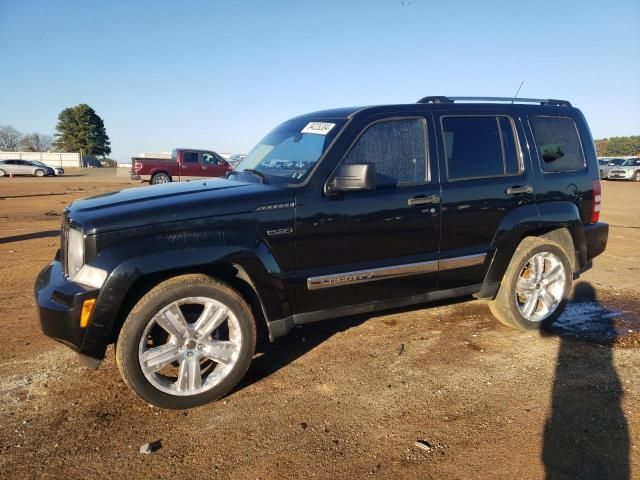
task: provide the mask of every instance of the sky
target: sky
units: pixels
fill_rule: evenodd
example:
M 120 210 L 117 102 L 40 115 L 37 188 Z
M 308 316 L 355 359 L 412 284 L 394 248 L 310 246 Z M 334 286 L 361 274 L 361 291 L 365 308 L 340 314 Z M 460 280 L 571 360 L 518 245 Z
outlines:
M 177 146 L 240 153 L 246 152 L 276 125 L 296 115 L 332 107 L 414 102 L 425 95 L 512 96 L 524 79 L 519 97 L 568 99 L 585 113 L 595 138 L 640 134 L 640 0 L 579 1 L 539 0 L 532 2 L 459 0 L 281 1 L 186 1 L 64 1 L 0 0 L 0 125 L 10 125 L 23 132 L 54 133 L 58 113 L 67 107 L 86 102 L 102 117 L 111 140 L 112 158 L 124 163 L 137 153 L 168 151 Z

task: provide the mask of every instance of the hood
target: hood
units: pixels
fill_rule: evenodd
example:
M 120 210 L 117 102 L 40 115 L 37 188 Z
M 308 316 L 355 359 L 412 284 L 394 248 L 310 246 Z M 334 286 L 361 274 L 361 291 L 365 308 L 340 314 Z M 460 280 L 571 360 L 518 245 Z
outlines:
M 71 223 L 83 228 L 86 234 L 92 234 L 162 223 L 166 223 L 254 211 L 257 206 L 266 203 L 292 201 L 294 193 L 287 189 L 256 183 L 247 183 L 215 178 L 196 181 L 173 183 L 126 189 L 75 201 L 66 208 L 65 215 Z

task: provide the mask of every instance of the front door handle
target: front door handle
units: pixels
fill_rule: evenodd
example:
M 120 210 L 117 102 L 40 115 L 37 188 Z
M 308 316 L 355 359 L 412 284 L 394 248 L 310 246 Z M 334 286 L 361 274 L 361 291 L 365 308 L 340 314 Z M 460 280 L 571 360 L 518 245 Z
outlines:
M 533 193 L 533 187 L 527 185 L 525 186 L 513 186 L 506 189 L 506 194 L 511 195 L 515 195 Z
M 426 196 L 420 196 L 411 198 L 406 201 L 409 206 L 417 206 L 429 204 L 436 204 L 440 203 L 440 196 L 436 194 Z

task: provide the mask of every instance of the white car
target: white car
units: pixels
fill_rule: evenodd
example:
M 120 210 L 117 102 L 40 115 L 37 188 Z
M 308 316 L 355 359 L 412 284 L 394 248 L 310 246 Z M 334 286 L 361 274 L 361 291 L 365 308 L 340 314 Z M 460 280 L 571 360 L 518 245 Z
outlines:
M 7 160 L 0 160 L 0 177 L 15 175 L 31 175 L 39 177 L 50 176 L 56 175 L 55 170 L 52 168 L 40 162 L 36 162 L 27 160 L 13 159 Z
M 640 158 L 631 158 L 626 160 L 620 165 L 609 168 L 608 174 L 608 178 L 612 180 L 618 179 L 631 180 L 635 181 L 640 182 Z
M 609 158 L 607 159 L 598 159 L 599 167 L 600 179 L 608 179 L 609 172 L 611 169 L 613 167 L 621 165 L 625 160 L 621 158 Z

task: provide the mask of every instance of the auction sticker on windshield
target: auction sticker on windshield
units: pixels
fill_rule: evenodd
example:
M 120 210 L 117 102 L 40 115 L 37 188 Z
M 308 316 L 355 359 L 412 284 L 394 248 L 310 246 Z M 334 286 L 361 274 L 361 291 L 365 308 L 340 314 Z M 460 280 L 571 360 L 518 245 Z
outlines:
M 326 135 L 335 127 L 335 123 L 319 122 L 309 122 L 301 131 L 302 134 L 306 133 L 322 135 Z

